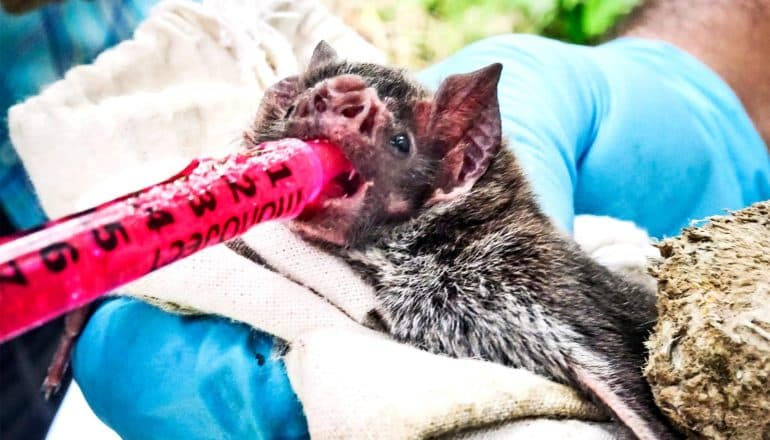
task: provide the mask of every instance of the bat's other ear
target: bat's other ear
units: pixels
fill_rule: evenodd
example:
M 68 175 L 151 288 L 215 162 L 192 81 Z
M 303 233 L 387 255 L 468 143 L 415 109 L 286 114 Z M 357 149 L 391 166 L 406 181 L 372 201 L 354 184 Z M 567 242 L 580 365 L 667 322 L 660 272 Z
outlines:
M 322 40 L 316 45 L 308 65 L 308 69 L 311 70 L 316 68 L 322 65 L 334 62 L 338 60 L 337 53 L 326 41 Z
M 467 190 L 482 176 L 501 146 L 501 119 L 497 94 L 497 88 L 503 65 L 495 63 L 474 72 L 450 76 L 443 81 L 435 95 L 427 125 L 427 132 L 435 149 L 434 153 L 442 158 L 437 183 L 437 190 L 446 194 L 459 190 Z
M 268 121 L 284 118 L 287 109 L 292 103 L 299 91 L 299 78 L 296 74 L 283 79 L 276 83 L 266 90 L 263 96 L 253 124 L 255 128 L 263 126 Z
M 292 75 L 279 81 L 266 90 L 263 98 L 263 102 L 274 104 L 281 106 L 287 106 L 296 96 L 298 92 L 299 82 L 299 77 L 296 75 Z

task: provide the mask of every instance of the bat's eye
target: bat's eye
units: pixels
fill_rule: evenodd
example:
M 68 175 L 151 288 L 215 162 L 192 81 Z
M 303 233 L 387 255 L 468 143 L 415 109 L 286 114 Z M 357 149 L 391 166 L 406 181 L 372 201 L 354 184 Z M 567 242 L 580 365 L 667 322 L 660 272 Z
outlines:
M 399 153 L 405 155 L 409 153 L 410 149 L 410 144 L 409 137 L 405 134 L 401 133 L 396 135 L 391 138 L 389 142 L 391 146 Z
M 288 119 L 294 111 L 295 107 L 294 105 L 291 105 L 287 110 L 284 116 L 284 119 Z

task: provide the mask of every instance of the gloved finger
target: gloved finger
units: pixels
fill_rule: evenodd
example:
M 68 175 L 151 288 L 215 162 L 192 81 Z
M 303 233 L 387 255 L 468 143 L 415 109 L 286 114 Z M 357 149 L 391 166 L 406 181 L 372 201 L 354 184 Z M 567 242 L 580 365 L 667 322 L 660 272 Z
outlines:
M 272 336 L 222 318 L 203 316 L 187 316 L 173 315 L 135 299 L 117 298 L 102 305 L 91 318 L 76 347 L 73 358 L 74 375 L 92 409 L 105 423 L 126 439 L 227 438 L 307 438 L 307 427 L 301 406 L 289 383 L 283 362 L 275 353 L 276 341 Z

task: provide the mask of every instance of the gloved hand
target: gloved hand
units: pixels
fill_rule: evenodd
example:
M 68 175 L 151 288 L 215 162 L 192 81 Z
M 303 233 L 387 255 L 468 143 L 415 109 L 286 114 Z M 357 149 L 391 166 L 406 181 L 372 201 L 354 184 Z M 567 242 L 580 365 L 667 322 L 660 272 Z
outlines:
M 745 121 L 712 120 L 692 111 L 693 100 L 707 106 L 717 105 L 735 113 L 741 106 L 712 73 L 681 52 L 659 43 L 625 40 L 597 48 L 581 48 L 529 36 L 506 36 L 480 42 L 422 73 L 421 78 L 432 86 L 449 73 L 466 72 L 497 60 L 505 65 L 499 91 L 504 128 L 546 212 L 565 230 L 571 230 L 574 213 L 604 214 L 635 221 L 657 236 L 674 233 L 690 220 L 770 194 L 739 169 L 743 167 L 769 178 L 768 168 L 757 159 L 756 133 L 747 131 Z M 245 436 L 286 437 L 302 434 L 301 407 L 293 398 L 280 362 L 266 355 L 271 343 L 263 333 L 254 341 L 245 327 L 212 318 L 187 318 L 167 314 L 132 300 L 119 299 L 102 306 L 92 318 L 76 349 L 74 374 L 97 414 L 124 436 L 170 438 Z M 738 139 L 750 146 L 727 163 L 721 159 L 730 144 Z M 694 94 L 683 78 L 694 78 L 702 84 L 702 95 Z M 728 124 L 735 129 L 728 135 L 717 131 Z M 657 73 L 665 59 L 667 77 Z M 650 182 L 667 182 L 661 187 L 649 188 Z M 267 357 L 260 367 L 256 353 Z
M 138 300 L 127 298 L 117 298 L 108 301 L 97 309 L 80 339 L 73 356 L 73 372 L 85 396 L 95 412 L 105 423 L 126 439 L 225 438 L 303 438 L 307 436 L 307 429 L 301 406 L 290 386 L 283 363 L 275 353 L 276 341 L 272 336 L 226 319 L 206 316 L 186 316 L 170 314 Z

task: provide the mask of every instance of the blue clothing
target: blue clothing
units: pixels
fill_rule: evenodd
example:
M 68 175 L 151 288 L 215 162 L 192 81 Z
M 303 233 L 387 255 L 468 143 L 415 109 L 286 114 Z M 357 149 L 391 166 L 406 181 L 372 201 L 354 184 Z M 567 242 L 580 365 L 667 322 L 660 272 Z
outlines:
M 531 181 L 544 209 L 564 229 L 571 230 L 574 214 L 606 215 L 633 221 L 657 237 L 675 235 L 691 221 L 770 198 L 770 156 L 765 145 L 735 94 L 715 73 L 689 55 L 665 43 L 636 39 L 620 39 L 598 47 L 577 46 L 529 35 L 504 35 L 473 44 L 449 59 L 422 72 L 421 79 L 435 88 L 448 73 L 469 71 L 497 61 L 504 64 L 499 93 L 504 132 Z
M 25 98 L 37 94 L 42 87 L 59 79 L 73 66 L 90 62 L 104 50 L 131 36 L 134 29 L 144 18 L 157 0 L 97 0 L 89 1 L 78 0 L 50 4 L 23 15 L 11 15 L 0 9 L 0 60 L 2 60 L 3 74 L 0 78 L 0 107 L 2 114 L 0 121 L 0 201 L 14 226 L 21 229 L 31 228 L 44 222 L 46 218 L 37 201 L 35 194 L 24 169 L 10 142 L 7 123 L 7 109 Z
M 693 219 L 719 213 L 725 208 L 737 208 L 770 196 L 770 160 L 762 142 L 733 93 L 718 77 L 694 59 L 669 45 L 647 41 L 623 39 L 595 48 L 575 46 L 531 36 L 518 35 L 492 38 L 473 45 L 421 73 L 420 79 L 436 87 L 440 78 L 500 61 L 505 65 L 499 91 L 504 128 L 545 209 L 564 228 L 569 230 L 575 213 L 603 214 L 635 221 L 656 236 L 672 235 Z M 271 355 L 273 339 L 263 333 L 214 317 L 185 317 L 164 313 L 137 300 L 112 299 L 98 309 L 78 342 L 73 360 L 75 376 L 94 411 L 125 438 L 291 438 L 307 436 L 307 427 L 280 360 Z M 30 196 L 15 196 L 4 183 L 0 188 L 0 198 L 23 219 L 25 206 L 5 202 L 14 196 L 30 203 Z M 49 43 L 46 49 L 58 54 L 61 44 Z M 2 35 L 4 42 L 17 37 Z M 85 3 L 70 2 L 56 7 Z

